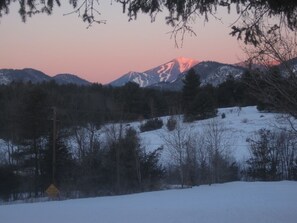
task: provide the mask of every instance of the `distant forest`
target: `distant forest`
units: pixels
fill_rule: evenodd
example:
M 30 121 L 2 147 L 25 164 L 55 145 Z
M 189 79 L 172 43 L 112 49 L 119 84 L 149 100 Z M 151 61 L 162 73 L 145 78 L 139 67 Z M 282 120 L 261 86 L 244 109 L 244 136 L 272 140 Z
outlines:
M 95 123 L 99 125 L 103 123 L 147 119 L 162 116 L 183 113 L 183 101 L 182 92 L 170 91 L 165 91 L 147 88 L 140 88 L 136 83 L 128 83 L 122 87 L 118 87 L 104 86 L 100 84 L 94 84 L 90 86 L 64 85 L 58 85 L 53 81 L 39 84 L 23 83 L 14 83 L 0 86 L 0 103 L 1 107 L 0 114 L 0 138 L 6 138 L 5 133 L 9 132 L 15 126 L 20 130 L 24 128 L 26 132 L 29 126 L 27 122 L 32 124 L 38 120 L 39 126 L 43 125 L 47 126 L 50 122 L 53 107 L 57 108 L 57 114 L 59 122 L 59 128 L 63 129 L 73 125 L 83 125 L 90 122 Z M 229 78 L 227 81 L 216 87 L 210 85 L 204 86 L 199 88 L 199 94 L 205 96 L 205 100 L 211 101 L 214 107 L 245 106 L 258 104 L 257 100 L 250 93 L 246 84 L 242 81 Z M 190 96 L 190 100 L 194 101 L 194 95 Z

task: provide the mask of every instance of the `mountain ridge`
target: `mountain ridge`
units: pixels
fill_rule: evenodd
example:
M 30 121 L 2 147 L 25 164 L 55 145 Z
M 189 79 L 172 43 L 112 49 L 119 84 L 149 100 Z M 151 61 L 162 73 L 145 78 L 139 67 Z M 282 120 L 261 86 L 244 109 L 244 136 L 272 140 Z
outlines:
M 188 70 L 199 62 L 196 60 L 183 57 L 179 57 L 174 59 L 153 68 L 142 72 L 135 72 L 131 71 L 123 75 L 117 79 L 109 83 L 109 85 L 118 87 L 124 85 L 129 82 L 133 82 L 137 83 L 141 87 L 147 87 L 151 85 L 157 84 L 161 82 L 172 82 L 176 81 L 179 75 L 180 74 Z
M 267 67 L 255 64 L 251 64 L 245 61 L 240 63 L 232 64 L 222 63 L 214 61 L 200 61 L 193 59 L 182 57 L 178 57 L 160 65 L 142 72 L 131 71 L 123 75 L 106 85 L 117 87 L 123 86 L 129 82 L 137 83 L 141 87 L 145 87 L 178 91 L 182 89 L 183 84 L 183 80 L 189 69 L 193 68 L 197 74 L 199 74 L 201 85 L 211 84 L 213 86 L 217 86 L 225 81 L 230 77 L 238 80 L 244 73 L 250 69 L 266 72 L 267 71 Z M 24 82 L 39 83 L 54 80 L 56 83 L 61 84 L 90 85 L 90 82 L 75 75 L 66 73 L 58 74 L 52 77 L 38 70 L 30 68 L 25 68 L 23 69 L 0 69 L 0 84 L 6 85 L 14 81 L 19 82 Z M 295 58 L 287 61 L 289 65 L 293 67 L 293 72 L 297 72 L 297 58 Z M 284 76 L 288 76 L 290 74 L 286 73 L 285 64 L 279 64 L 276 66 Z
M 31 68 L 26 68 L 22 69 L 0 69 L 0 84 L 7 85 L 15 81 L 16 82 L 23 82 L 27 83 L 30 82 L 34 84 L 45 82 L 48 82 L 53 80 L 58 84 L 70 84 L 83 85 L 87 85 L 91 84 L 90 82 L 75 75 L 71 74 L 58 74 L 52 77 L 46 74 L 41 71 Z
M 245 72 L 246 68 L 240 66 L 235 64 L 229 64 L 221 63 L 213 61 L 203 61 L 199 62 L 198 60 L 181 57 L 179 57 L 161 65 L 143 72 L 130 72 L 113 81 L 108 84 L 114 86 L 122 86 L 129 82 L 133 82 L 137 83 L 141 87 L 159 88 L 163 89 L 180 90 L 182 87 L 182 80 L 186 74 L 189 69 L 193 68 L 200 77 L 202 85 L 210 84 L 216 86 L 221 83 L 225 81 L 229 76 L 233 76 L 236 80 Z M 129 76 L 130 73 L 134 74 Z

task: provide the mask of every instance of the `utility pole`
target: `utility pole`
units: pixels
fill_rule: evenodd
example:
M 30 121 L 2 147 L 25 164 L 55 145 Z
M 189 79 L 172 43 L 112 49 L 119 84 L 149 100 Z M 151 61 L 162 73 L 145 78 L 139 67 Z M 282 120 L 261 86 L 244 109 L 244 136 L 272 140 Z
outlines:
M 55 177 L 56 165 L 56 117 L 57 113 L 56 111 L 56 107 L 53 107 L 53 145 L 52 150 L 53 148 L 52 157 L 52 182 L 54 185 L 55 181 Z
M 53 199 L 57 199 L 59 196 L 59 191 L 55 185 L 55 181 L 56 163 L 56 140 L 57 136 L 56 135 L 57 131 L 56 127 L 57 128 L 56 124 L 57 120 L 57 114 L 56 107 L 53 107 L 53 141 L 52 150 L 53 148 L 52 155 L 52 182 L 50 186 L 49 186 L 45 192 L 48 194 L 49 198 Z

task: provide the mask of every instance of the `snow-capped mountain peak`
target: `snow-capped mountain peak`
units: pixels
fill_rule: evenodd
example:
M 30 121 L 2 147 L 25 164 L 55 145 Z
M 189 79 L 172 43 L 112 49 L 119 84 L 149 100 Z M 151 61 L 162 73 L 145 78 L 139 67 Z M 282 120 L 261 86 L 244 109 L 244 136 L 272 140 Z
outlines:
M 160 77 L 160 81 L 163 82 L 172 82 L 176 80 L 177 79 L 177 75 L 184 72 L 188 70 L 192 67 L 198 63 L 198 61 L 196 60 L 183 57 L 179 57 L 179 58 L 174 59 L 164 64 L 159 66 L 157 71 L 156 72 Z M 156 68 L 154 68 L 153 70 L 154 72 Z
M 179 57 L 161 65 L 154 68 L 146 71 L 144 72 L 130 72 L 124 75 L 118 79 L 110 83 L 110 85 L 115 86 L 122 86 L 126 84 L 128 82 L 133 82 L 137 83 L 141 87 L 145 87 L 150 86 L 156 84 L 160 82 L 171 83 L 177 80 L 179 76 L 182 73 L 188 70 L 192 67 L 198 63 L 198 61 L 193 59 L 183 58 L 185 57 Z
M 188 70 L 194 66 L 195 65 L 199 63 L 199 61 L 194 59 L 182 57 L 178 57 L 180 58 L 173 59 L 178 63 L 181 74 L 182 73 Z

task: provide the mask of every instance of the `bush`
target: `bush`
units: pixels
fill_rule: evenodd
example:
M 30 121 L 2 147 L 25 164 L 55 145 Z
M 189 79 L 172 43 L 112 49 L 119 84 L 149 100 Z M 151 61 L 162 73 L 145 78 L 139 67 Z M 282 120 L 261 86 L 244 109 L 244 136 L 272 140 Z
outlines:
M 297 156 L 296 152 L 297 147 L 295 134 L 284 130 L 278 131 L 273 131 L 265 129 L 260 129 L 253 137 L 247 139 L 249 146 L 251 157 L 247 160 L 248 168 L 247 172 L 248 176 L 255 180 L 262 180 L 266 181 L 277 180 L 296 180 L 297 170 Z
M 141 132 L 150 131 L 162 128 L 163 124 L 163 121 L 161 119 L 155 118 L 156 119 L 151 119 L 146 121 L 144 124 L 140 125 L 140 130 Z
M 221 116 L 222 119 L 226 118 L 226 114 L 224 113 L 222 113 Z
M 167 122 L 166 126 L 169 131 L 173 131 L 176 127 L 177 121 L 172 117 L 170 117 L 167 121 Z
M 246 118 L 245 118 L 241 120 L 241 123 L 246 123 L 244 124 L 248 123 L 248 119 Z

